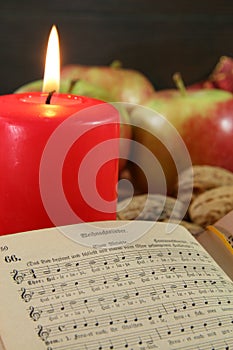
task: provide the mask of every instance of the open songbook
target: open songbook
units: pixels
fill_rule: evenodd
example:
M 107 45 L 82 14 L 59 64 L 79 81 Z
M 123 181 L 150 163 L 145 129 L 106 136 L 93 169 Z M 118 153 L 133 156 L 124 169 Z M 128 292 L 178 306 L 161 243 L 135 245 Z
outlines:
M 2 349 L 11 350 L 67 350 L 152 349 L 203 349 L 232 349 L 233 339 L 233 282 L 201 245 L 184 227 L 169 224 L 140 221 L 124 222 L 123 221 L 73 225 L 69 233 L 65 228 L 54 228 L 4 236 L 0 237 L 1 260 L 0 269 L 0 330 Z M 215 248 L 219 255 L 227 253 L 218 241 Z M 226 261 L 232 266 L 233 256 L 229 253 L 227 260 L 223 258 L 223 266 Z

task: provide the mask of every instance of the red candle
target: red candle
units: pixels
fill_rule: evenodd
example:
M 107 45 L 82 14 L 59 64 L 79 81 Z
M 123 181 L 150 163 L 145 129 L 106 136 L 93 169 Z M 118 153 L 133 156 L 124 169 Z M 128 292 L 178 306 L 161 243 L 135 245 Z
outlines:
M 104 102 L 89 98 L 63 94 L 51 94 L 51 101 L 48 100 L 49 93 L 28 93 L 0 96 L 0 234 L 5 234 L 55 226 L 91 221 L 116 220 L 116 189 L 118 178 L 118 158 L 119 120 L 118 113 L 114 107 Z

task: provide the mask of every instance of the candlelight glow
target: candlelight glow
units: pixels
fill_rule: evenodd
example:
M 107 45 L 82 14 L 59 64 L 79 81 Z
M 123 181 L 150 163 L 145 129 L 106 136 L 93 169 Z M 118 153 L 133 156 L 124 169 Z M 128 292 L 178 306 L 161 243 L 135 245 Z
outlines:
M 59 41 L 57 29 L 54 25 L 51 30 L 48 42 L 46 58 L 44 75 L 43 86 L 43 92 L 49 92 L 54 91 L 59 92 L 60 78 L 60 62 Z

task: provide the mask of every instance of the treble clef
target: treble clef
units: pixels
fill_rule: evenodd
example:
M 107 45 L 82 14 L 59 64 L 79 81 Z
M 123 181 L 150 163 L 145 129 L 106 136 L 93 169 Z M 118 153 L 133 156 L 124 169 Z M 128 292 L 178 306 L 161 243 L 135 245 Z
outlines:
M 48 337 L 51 330 L 49 329 L 44 329 L 43 326 L 39 325 L 38 326 L 38 335 L 43 341 L 47 340 Z
M 13 277 L 14 281 L 18 284 L 21 284 L 23 282 L 25 275 L 24 273 L 21 273 L 17 270 L 15 269 L 11 272 L 13 273 Z
M 21 288 L 22 294 L 21 293 L 21 297 L 25 302 L 29 302 L 31 300 L 33 293 L 34 292 L 28 291 L 24 288 Z
M 37 321 L 40 317 L 42 312 L 41 310 L 37 310 L 32 306 L 29 308 L 30 312 L 29 314 L 30 316 L 33 320 L 33 321 Z

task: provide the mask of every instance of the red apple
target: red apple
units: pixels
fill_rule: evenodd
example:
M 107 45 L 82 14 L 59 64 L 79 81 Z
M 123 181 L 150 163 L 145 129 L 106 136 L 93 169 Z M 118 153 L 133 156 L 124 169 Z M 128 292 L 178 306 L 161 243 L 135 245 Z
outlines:
M 213 89 L 202 90 L 186 91 L 187 94 L 178 96 L 176 91 L 171 99 L 164 100 L 163 106 L 160 101 L 158 105 L 156 100 L 148 102 L 148 106 L 152 107 L 160 112 L 176 127 L 186 144 L 190 153 L 193 163 L 198 164 L 203 164 L 218 165 L 233 171 L 233 154 L 232 150 L 233 146 L 233 97 L 231 93 L 221 90 Z
M 155 90 L 152 84 L 142 73 L 135 70 L 122 68 L 113 66 L 86 66 L 76 64 L 72 65 L 68 65 L 63 67 L 61 73 L 61 79 L 77 80 L 81 79 L 108 91 L 111 93 L 112 101 L 119 102 L 127 102 L 131 103 L 140 104 L 144 102 L 153 95 Z
M 219 102 L 210 106 L 208 112 L 206 111 L 205 115 L 195 112 L 185 120 L 180 128 L 180 133 L 189 151 L 193 164 L 205 164 L 223 167 L 233 172 L 233 98 L 226 101 Z
M 165 90 L 154 94 L 153 98 L 147 101 L 146 106 L 162 114 L 177 130 L 187 146 L 193 164 L 202 164 L 217 165 L 233 171 L 233 99 L 231 93 L 218 89 L 184 90 L 180 92 L 175 90 Z M 166 148 L 157 139 L 152 137 L 149 133 L 136 127 L 133 132 L 134 139 L 149 148 L 159 161 L 164 171 L 168 188 L 168 192 L 172 191 L 176 180 L 176 165 L 173 158 Z M 166 138 L 166 134 L 168 141 L 171 136 L 167 134 L 167 128 L 166 123 L 158 123 L 152 114 L 151 118 L 147 118 L 150 130 L 159 132 Z M 136 184 L 143 191 L 147 191 L 147 186 L 145 178 L 140 170 L 136 170 L 135 176 Z M 147 113 L 146 109 L 137 120 L 137 124 L 143 128 Z M 134 121 L 135 112 L 137 114 L 137 107 L 132 113 L 131 117 Z M 173 148 L 176 153 L 176 144 L 174 143 Z M 179 161 L 183 161 L 181 153 Z

